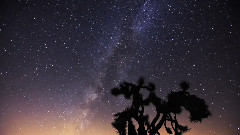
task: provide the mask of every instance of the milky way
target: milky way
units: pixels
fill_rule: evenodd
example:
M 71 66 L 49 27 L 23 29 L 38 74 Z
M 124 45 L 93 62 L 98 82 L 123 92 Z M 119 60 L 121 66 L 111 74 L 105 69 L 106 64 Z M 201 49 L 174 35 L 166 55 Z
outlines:
M 0 134 L 9 135 L 74 135 L 83 134 L 112 135 L 117 133 L 111 126 L 113 119 L 113 114 L 126 108 L 131 103 L 122 97 L 117 98 L 110 95 L 110 90 L 124 80 L 135 83 L 139 76 L 144 76 L 147 80 L 156 84 L 158 95 L 164 100 L 168 92 L 179 90 L 178 84 L 183 80 L 190 82 L 190 88 L 189 92 L 205 99 L 209 105 L 213 116 L 200 123 L 192 124 L 187 122 L 186 113 L 181 118 L 182 123 L 190 125 L 191 131 L 185 134 L 226 135 L 240 134 L 239 108 L 240 100 L 240 33 L 240 3 L 236 0 L 229 1 L 225 0 L 202 2 L 204 1 L 144 0 L 135 0 L 131 1 L 123 0 L 108 1 L 98 0 L 37 1 L 29 0 L 10 1 L 4 0 L 0 2 L 0 122 Z M 150 107 L 148 111 L 152 117 L 156 114 Z

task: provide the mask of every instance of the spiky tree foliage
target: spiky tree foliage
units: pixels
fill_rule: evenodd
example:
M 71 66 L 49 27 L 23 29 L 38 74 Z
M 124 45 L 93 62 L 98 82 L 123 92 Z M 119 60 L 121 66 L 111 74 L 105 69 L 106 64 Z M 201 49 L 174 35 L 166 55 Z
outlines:
M 180 125 L 177 119 L 177 115 L 181 114 L 183 108 L 188 111 L 190 115 L 189 117 L 191 122 L 201 122 L 203 118 L 208 118 L 211 114 L 204 100 L 199 98 L 195 95 L 191 95 L 186 91 L 189 87 L 188 83 L 184 81 L 180 84 L 182 90 L 177 92 L 173 92 L 169 93 L 166 100 L 163 100 L 155 95 L 155 84 L 151 83 L 146 84 L 144 78 L 140 77 L 136 84 L 125 82 L 120 83 L 118 87 L 111 89 L 112 95 L 117 96 L 122 95 L 128 100 L 132 100 L 132 105 L 124 110 L 123 112 L 120 112 L 114 115 L 115 119 L 112 125 L 118 132 L 121 135 L 148 135 L 146 134 L 152 135 L 156 135 L 156 134 L 160 135 L 159 130 L 161 128 L 164 126 L 165 129 L 168 134 L 182 135 L 184 133 L 190 130 L 187 126 Z M 156 110 L 156 115 L 150 123 L 148 114 L 144 114 L 145 106 L 148 106 L 150 104 L 154 105 Z M 141 95 L 141 90 L 148 90 L 148 97 L 144 99 L 142 93 Z M 136 130 L 134 125 L 132 121 L 133 119 L 138 123 L 138 129 Z M 169 124 L 172 127 L 168 127 Z

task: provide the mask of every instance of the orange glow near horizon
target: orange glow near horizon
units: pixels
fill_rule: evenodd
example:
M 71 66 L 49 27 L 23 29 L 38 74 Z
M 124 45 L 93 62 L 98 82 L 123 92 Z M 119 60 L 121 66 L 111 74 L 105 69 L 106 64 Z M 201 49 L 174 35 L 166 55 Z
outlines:
M 41 116 L 37 119 L 32 116 L 30 116 L 26 119 L 20 115 L 13 115 L 8 117 L 8 119 L 6 123 L 6 124 L 10 125 L 8 127 L 4 129 L 3 134 L 8 135 L 118 135 L 115 130 L 115 129 L 111 127 L 111 121 L 104 121 L 100 119 L 93 119 L 89 124 L 84 126 L 85 127 L 81 127 L 81 121 L 79 120 L 66 120 L 68 119 L 62 120 L 55 120 L 54 122 L 52 118 L 47 119 L 43 116 Z M 197 123 L 191 124 L 190 122 L 186 122 L 186 126 L 187 125 L 192 129 L 188 132 L 184 134 L 187 135 L 199 135 L 203 134 L 206 135 L 215 134 L 208 129 L 210 129 L 214 130 L 214 127 L 206 127 L 205 125 L 207 122 L 211 122 L 211 117 L 208 121 L 204 121 L 201 123 Z M 161 131 L 161 135 L 166 135 L 168 134 L 164 131 L 164 127 L 159 131 Z M 219 135 L 223 135 L 227 133 L 222 132 L 224 133 L 218 134 Z M 31 119 L 31 122 L 29 122 L 29 119 Z M 77 116 L 76 119 L 78 119 Z
M 5 122 L 9 125 L 8 127 L 4 129 L 3 134 L 10 135 L 79 135 L 77 134 L 91 135 L 95 134 L 102 135 L 112 135 L 116 132 L 114 130 L 109 123 L 103 124 L 100 125 L 97 121 L 89 123 L 90 124 L 82 128 L 80 123 L 79 125 L 79 121 L 61 120 L 53 121 L 50 119 L 45 120 L 43 117 L 39 120 L 32 118 L 31 122 L 30 122 L 22 117 L 16 116 L 12 116 L 14 117 L 9 118 L 8 122 Z M 40 124 L 43 123 L 45 124 Z

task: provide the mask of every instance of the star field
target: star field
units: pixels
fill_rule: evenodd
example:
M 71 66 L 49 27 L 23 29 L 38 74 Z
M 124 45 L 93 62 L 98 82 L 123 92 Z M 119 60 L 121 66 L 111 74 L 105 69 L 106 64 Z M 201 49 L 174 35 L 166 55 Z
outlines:
M 94 135 L 112 135 L 117 134 L 111 126 L 113 119 L 113 114 L 123 109 L 131 103 L 122 97 L 116 98 L 110 94 L 110 90 L 124 80 L 135 83 L 139 76 L 145 76 L 146 80 L 155 83 L 159 97 L 164 99 L 168 92 L 180 90 L 179 84 L 183 79 L 191 83 L 189 92 L 205 99 L 213 115 L 201 123 L 192 124 L 188 122 L 186 117 L 181 117 L 181 122 L 192 128 L 186 135 L 198 135 L 202 134 L 209 135 L 233 135 L 240 134 L 240 111 L 239 107 L 240 101 L 240 18 L 240 2 L 236 0 L 219 0 L 205 1 L 195 0 L 191 1 L 183 0 L 179 1 L 171 0 L 134 0 L 130 1 L 124 0 L 66 0 L 42 1 L 24 0 L 12 1 L 2 0 L 0 4 L 0 119 L 0 134 L 9 135 Z M 155 115 L 154 109 L 149 107 L 149 114 Z

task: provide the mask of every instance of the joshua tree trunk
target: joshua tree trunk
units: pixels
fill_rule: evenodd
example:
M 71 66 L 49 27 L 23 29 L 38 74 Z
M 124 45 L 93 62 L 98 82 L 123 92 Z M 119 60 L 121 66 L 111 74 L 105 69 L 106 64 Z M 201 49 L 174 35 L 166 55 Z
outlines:
M 132 119 L 128 120 L 128 135 L 137 135 L 137 133 L 134 125 L 133 124 L 132 120 L 130 120 Z
M 138 135 L 147 135 L 147 133 L 145 129 L 144 124 L 140 124 L 138 130 Z
M 144 110 L 143 112 L 144 108 L 144 106 L 142 111 L 140 111 L 140 113 L 138 121 L 139 126 L 138 131 L 138 135 L 147 135 L 147 132 L 145 128 L 145 121 L 143 116 Z
M 161 128 L 164 123 L 166 119 L 166 114 L 164 113 L 160 121 L 156 126 L 155 128 L 155 126 L 150 130 L 150 134 L 148 135 L 154 135 L 158 134 L 158 130 Z

